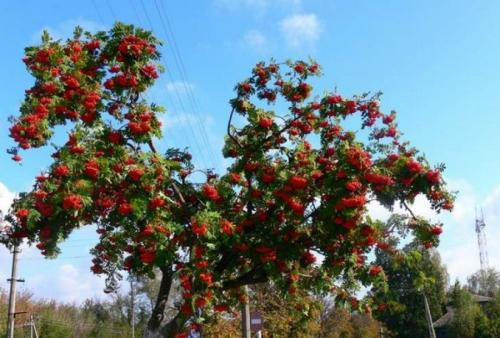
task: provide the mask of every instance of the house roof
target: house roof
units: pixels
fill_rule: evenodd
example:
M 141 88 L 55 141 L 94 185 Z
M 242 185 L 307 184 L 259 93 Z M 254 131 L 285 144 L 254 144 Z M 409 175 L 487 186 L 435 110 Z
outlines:
M 446 306 L 447 312 L 441 317 L 433 323 L 433 328 L 438 328 L 446 326 L 451 322 L 454 316 L 455 312 L 454 308 L 450 306 Z M 493 299 L 490 297 L 483 296 L 474 294 L 470 294 L 475 302 L 480 303 L 491 302 Z
M 447 312 L 441 317 L 433 323 L 433 327 L 436 328 L 444 327 L 448 325 L 452 320 L 454 316 L 454 309 L 451 307 L 447 307 Z
M 474 294 L 471 294 L 474 301 L 479 302 L 477 303 L 489 302 L 493 301 L 493 298 L 485 296 L 478 295 Z

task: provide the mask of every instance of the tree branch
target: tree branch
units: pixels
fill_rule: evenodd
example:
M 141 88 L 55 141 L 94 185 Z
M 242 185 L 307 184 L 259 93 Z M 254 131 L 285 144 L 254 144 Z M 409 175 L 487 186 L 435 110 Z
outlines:
M 232 120 L 234 113 L 235 108 L 233 107 L 231 111 L 230 116 L 228 120 L 227 129 L 227 133 L 230 138 L 241 148 L 243 148 L 242 147 L 238 140 L 231 134 L 230 129 Z
M 175 181 L 172 181 L 172 186 L 175 192 L 179 198 L 182 204 L 185 204 L 186 202 L 184 197 L 178 186 Z M 148 142 L 147 143 L 153 153 L 157 154 L 158 152 L 152 140 L 148 140 Z
M 402 204 L 408 212 L 409 212 L 413 219 L 417 220 L 417 218 L 413 212 L 404 200 L 401 201 Z
M 263 271 L 256 268 L 251 270 L 237 278 L 232 280 L 228 280 L 223 283 L 222 287 L 224 290 L 237 288 L 241 286 L 252 284 L 263 283 L 268 281 L 269 277 L 265 274 L 259 274 Z

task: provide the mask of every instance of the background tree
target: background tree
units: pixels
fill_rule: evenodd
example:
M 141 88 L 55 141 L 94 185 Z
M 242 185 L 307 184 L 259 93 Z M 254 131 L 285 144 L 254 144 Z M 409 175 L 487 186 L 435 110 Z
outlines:
M 378 312 L 376 317 L 385 324 L 396 337 L 425 337 L 428 332 L 428 326 L 425 315 L 424 308 L 423 291 L 427 296 L 433 320 L 440 318 L 443 314 L 443 309 L 446 302 L 446 288 L 448 284 L 448 275 L 446 269 L 442 264 L 439 253 L 435 250 L 421 251 L 413 242 L 404 247 L 403 251 L 406 252 L 406 257 L 387 255 L 383 250 L 376 250 L 376 263 L 383 267 L 388 279 L 388 291 L 380 293 L 380 304 L 384 311 Z M 389 223 L 397 222 L 398 216 L 393 216 Z
M 93 300 L 87 300 L 80 306 L 44 300 L 36 300 L 29 291 L 18 292 L 16 304 L 18 311 L 26 311 L 27 314 L 18 316 L 16 322 L 15 337 L 23 337 L 29 335 L 29 327 L 23 325 L 29 323 L 29 315 L 33 314 L 38 334 L 42 337 L 64 338 L 81 337 L 95 338 L 103 336 L 113 338 L 125 337 L 131 335 L 131 328 L 128 321 L 116 312 L 117 307 L 114 303 L 114 301 L 108 302 Z M 0 289 L 0 317 L 3 321 L 0 324 L 0 332 L 6 332 L 5 324 L 7 320 L 6 316 L 8 303 L 7 292 Z
M 256 310 L 262 315 L 264 324 L 263 327 L 264 336 L 275 337 L 316 337 L 320 331 L 320 324 L 318 319 L 321 312 L 321 302 L 318 300 L 308 295 L 303 295 L 299 298 L 295 297 L 283 296 L 275 286 L 268 283 L 255 285 L 250 287 L 249 296 L 250 307 L 252 311 Z M 239 312 L 230 317 L 225 316 L 221 316 L 205 326 L 202 334 L 215 337 L 219 336 L 241 337 Z
M 325 298 L 322 302 L 323 303 L 323 307 L 320 318 L 320 333 L 316 335 L 316 337 L 327 338 L 377 338 L 380 334 L 380 323 L 373 319 L 370 314 L 360 313 L 351 313 L 349 309 L 336 307 L 334 302 Z
M 500 273 L 493 268 L 490 268 L 486 270 L 480 270 L 475 273 L 467 278 L 467 288 L 471 293 L 486 296 L 495 297 L 500 290 Z
M 75 229 L 90 224 L 98 224 L 99 242 L 91 252 L 94 256 L 92 272 L 106 275 L 108 290 L 116 288 L 123 269 L 137 276 L 153 276 L 156 268 L 162 273 L 158 295 L 146 332 L 147 337 L 186 335 L 190 328 L 197 329 L 218 312 L 230 312 L 248 299 L 242 286 L 271 281 L 283 294 L 300 295 L 299 290 L 325 294 L 335 291 L 337 302 L 350 304 L 354 309 L 369 311 L 371 300 L 353 300 L 348 291 L 353 284 L 384 284 L 382 267 L 370 264 L 367 255 L 376 245 L 388 249 L 386 241 L 389 234 L 366 216 L 367 200 L 376 200 L 389 208 L 398 203 L 408 208 L 418 194 L 425 196 L 435 211 L 451 210 L 453 197 L 448 193 L 441 176 L 444 166 L 432 167 L 418 151 L 400 140 L 394 113 L 385 114 L 380 110 L 379 95 L 345 98 L 335 92 L 312 98 L 311 80 L 322 72 L 314 61 L 257 63 L 249 77 L 236 85 L 223 154 L 234 161 L 221 176 L 207 170 L 202 181 L 196 179 L 190 153 L 171 148 L 160 154 L 153 142 L 162 135 L 158 115 L 164 109 L 145 100 L 144 94 L 158 76 L 158 41 L 150 31 L 118 23 L 108 32 L 88 33 L 77 27 L 74 37 L 66 41 L 53 41 L 45 32 L 40 45 L 26 48 L 25 62 L 36 83 L 27 92 L 19 116 L 11 119 L 10 134 L 18 146 L 10 150 L 14 161 L 21 161 L 19 149 L 38 148 L 49 143 L 57 125 L 64 125 L 70 136 L 64 144 L 54 145 L 53 163 L 37 180 L 32 190 L 16 198 L 6 219 L 11 225 L 4 241 L 10 246 L 23 240 L 36 245 L 46 257 L 59 253 L 58 245 Z M 401 223 L 420 243 L 428 247 L 436 245 L 442 228 L 414 215 Z M 173 318 L 167 318 L 165 312 L 175 280 L 180 280 L 182 299 Z M 316 253 L 325 257 L 321 264 L 316 263 Z M 277 112 L 270 107 L 279 100 Z M 360 127 L 353 130 L 346 129 L 356 124 Z
M 478 304 L 474 302 L 472 296 L 466 289 L 461 287 L 457 282 L 451 291 L 451 305 L 454 309 L 454 317 L 450 326 L 450 337 L 456 337 L 471 338 L 476 337 L 477 326 L 478 320 L 482 320 L 481 310 Z

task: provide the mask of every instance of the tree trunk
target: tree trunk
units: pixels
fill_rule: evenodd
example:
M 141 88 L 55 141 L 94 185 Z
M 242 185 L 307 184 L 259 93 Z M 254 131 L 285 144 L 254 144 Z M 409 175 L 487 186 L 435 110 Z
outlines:
M 144 334 L 144 338 L 176 337 L 174 336 L 180 332 L 188 319 L 179 312 L 173 318 L 166 322 L 165 321 L 165 308 L 170 295 L 174 279 L 173 272 L 170 267 L 168 267 L 161 270 L 162 272 L 162 278 L 157 298 L 156 303 L 153 309 L 152 314 Z

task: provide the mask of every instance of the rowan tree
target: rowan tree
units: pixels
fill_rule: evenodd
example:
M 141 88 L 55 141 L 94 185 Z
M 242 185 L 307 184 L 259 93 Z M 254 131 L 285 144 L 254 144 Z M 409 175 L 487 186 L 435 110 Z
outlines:
M 431 167 L 424 157 L 400 139 L 394 112 L 386 114 L 381 111 L 378 95 L 363 95 L 347 98 L 333 91 L 314 97 L 310 80 L 321 74 L 321 67 L 314 61 L 260 62 L 253 68 L 250 77 L 236 84 L 223 154 L 233 163 L 220 175 L 208 170 L 202 183 L 193 178 L 194 167 L 187 151 L 169 149 L 162 153 L 156 150 L 153 142 L 162 136 L 159 115 L 164 109 L 145 100 L 145 93 L 154 83 L 160 72 L 158 42 L 152 33 L 133 26 L 118 23 L 108 32 L 88 33 L 78 28 L 73 38 L 57 42 L 45 34 L 40 45 L 26 48 L 25 64 L 36 83 L 27 91 L 18 116 L 12 119 L 10 134 L 18 146 L 9 150 L 14 160 L 21 161 L 20 149 L 40 148 L 50 142 L 56 126 L 65 125 L 70 134 L 65 144 L 55 145 L 52 163 L 36 180 L 32 190 L 21 194 L 14 202 L 7 219 L 11 226 L 5 241 L 10 245 L 24 241 L 37 246 L 43 255 L 54 256 L 59 252 L 58 245 L 74 230 L 87 225 L 96 224 L 100 242 L 92 249 L 94 273 L 106 276 L 109 289 L 115 288 L 122 270 L 138 276 L 151 274 L 156 267 L 164 274 L 146 336 L 187 336 L 186 329 L 197 329 L 213 313 L 232 311 L 248 299 L 242 286 L 269 281 L 290 298 L 300 290 L 324 294 L 335 293 L 337 302 L 347 302 L 355 309 L 367 311 L 372 303 L 358 301 L 343 288 L 357 281 L 365 285 L 385 283 L 382 267 L 370 264 L 367 255 L 375 246 L 389 252 L 396 251 L 385 241 L 390 231 L 383 230 L 367 216 L 367 204 L 374 199 L 389 209 L 398 203 L 408 208 L 418 194 L 426 196 L 434 210 L 451 209 L 453 200 L 441 176 L 444 166 Z M 436 246 L 441 228 L 415 215 L 404 224 L 418 242 L 427 247 Z M 184 299 L 175 318 L 164 321 L 165 306 L 174 279 L 179 279 Z M 240 123 L 232 123 L 237 114 Z

